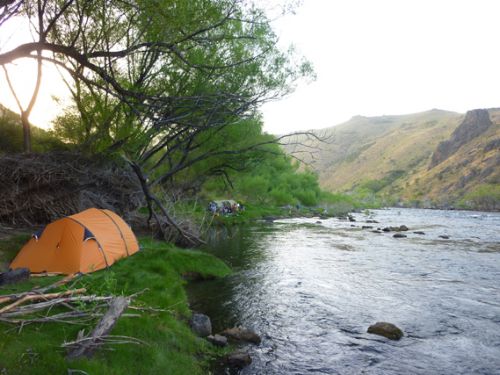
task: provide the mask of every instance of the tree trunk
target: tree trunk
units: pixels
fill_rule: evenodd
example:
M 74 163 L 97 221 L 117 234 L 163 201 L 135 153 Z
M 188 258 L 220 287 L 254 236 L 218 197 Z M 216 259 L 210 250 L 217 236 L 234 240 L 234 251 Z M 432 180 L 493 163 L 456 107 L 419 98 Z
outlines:
M 32 152 L 31 141 L 31 132 L 30 125 L 27 112 L 23 112 L 21 116 L 22 125 L 23 129 L 23 151 L 26 153 L 30 153 Z

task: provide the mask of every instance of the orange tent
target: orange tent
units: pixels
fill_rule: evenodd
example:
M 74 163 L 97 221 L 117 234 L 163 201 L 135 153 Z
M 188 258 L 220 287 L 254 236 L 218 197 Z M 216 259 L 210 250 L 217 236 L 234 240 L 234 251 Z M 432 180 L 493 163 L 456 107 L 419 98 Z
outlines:
M 12 269 L 26 267 L 33 273 L 46 272 L 68 274 L 79 272 L 86 273 L 95 271 L 112 265 L 116 260 L 133 254 L 139 250 L 139 246 L 136 237 L 128 225 L 118 215 L 111 211 L 103 209 L 90 208 L 77 214 L 60 219 L 48 225 L 44 229 L 33 235 L 32 239 L 24 246 L 10 265 Z

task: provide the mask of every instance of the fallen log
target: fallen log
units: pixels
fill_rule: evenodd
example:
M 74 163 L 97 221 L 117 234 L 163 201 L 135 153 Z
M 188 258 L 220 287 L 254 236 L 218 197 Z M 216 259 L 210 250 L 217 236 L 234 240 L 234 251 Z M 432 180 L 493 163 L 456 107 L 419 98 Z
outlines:
M 76 341 L 71 344 L 69 352 L 67 356 L 68 359 L 74 359 L 84 357 L 91 357 L 96 348 L 103 343 L 103 341 L 108 335 L 116 323 L 116 322 L 126 309 L 130 302 L 128 298 L 121 296 L 112 299 L 109 309 L 96 326 L 89 336 L 85 337 L 80 334 Z

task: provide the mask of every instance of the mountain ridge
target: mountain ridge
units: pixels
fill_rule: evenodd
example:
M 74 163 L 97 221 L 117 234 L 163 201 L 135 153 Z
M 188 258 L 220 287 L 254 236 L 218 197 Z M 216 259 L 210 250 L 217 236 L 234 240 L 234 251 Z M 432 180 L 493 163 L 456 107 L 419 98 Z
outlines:
M 316 135 L 330 139 L 329 143 L 323 144 L 300 135 L 295 142 L 319 149 L 314 158 L 305 156 L 304 162 L 311 164 L 318 173 L 321 186 L 325 189 L 331 191 L 351 192 L 364 189 L 383 197 L 394 203 L 433 206 L 450 206 L 462 201 L 478 187 L 484 185 L 499 185 L 500 173 L 500 108 L 489 108 L 469 111 L 465 114 L 437 109 L 405 115 L 389 115 L 369 117 L 363 116 L 354 116 L 347 122 L 324 129 L 311 131 Z M 293 147 L 285 147 L 289 153 L 295 152 Z

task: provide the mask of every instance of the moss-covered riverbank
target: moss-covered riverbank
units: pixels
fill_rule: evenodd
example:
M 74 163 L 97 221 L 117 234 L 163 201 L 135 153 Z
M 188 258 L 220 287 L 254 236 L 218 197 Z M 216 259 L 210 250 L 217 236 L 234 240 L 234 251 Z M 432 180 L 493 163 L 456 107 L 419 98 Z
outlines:
M 140 239 L 142 251 L 118 262 L 109 269 L 82 276 L 71 284 L 71 288 L 87 288 L 87 294 L 104 295 L 130 295 L 143 291 L 133 300 L 132 305 L 167 310 L 159 312 L 142 311 L 138 317 L 120 317 L 111 334 L 135 337 L 145 344 L 106 345 L 95 353 L 94 358 L 69 361 L 64 358 L 66 353 L 61 344 L 75 339 L 82 328 L 88 333 L 97 322 L 98 317 L 87 325 L 59 323 L 32 324 L 22 327 L 0 322 L 0 374 L 66 374 L 69 369 L 80 370 L 72 373 L 108 374 L 205 374 L 207 364 L 211 357 L 217 354 L 217 349 L 204 340 L 196 337 L 191 331 L 187 323 L 190 313 L 182 275 L 188 272 L 195 272 L 205 276 L 221 277 L 230 273 L 229 268 L 219 259 L 202 252 L 178 249 L 172 245 L 147 239 Z M 0 294 L 14 293 L 53 283 L 60 277 L 31 278 L 28 282 L 0 287 Z M 13 257 L 28 236 L 17 236 L 0 241 L 0 260 L 3 265 Z M 127 311 L 136 314 L 137 310 Z

